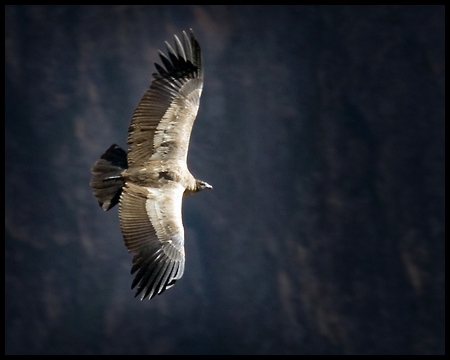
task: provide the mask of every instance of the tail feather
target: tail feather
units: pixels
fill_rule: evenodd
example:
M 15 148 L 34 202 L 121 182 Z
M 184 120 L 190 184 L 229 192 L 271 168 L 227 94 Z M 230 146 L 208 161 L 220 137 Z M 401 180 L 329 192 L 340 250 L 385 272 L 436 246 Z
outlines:
M 121 176 L 122 171 L 127 168 L 127 152 L 117 145 L 113 143 L 94 165 L 91 170 L 93 176 L 90 182 L 94 194 L 98 201 L 100 206 L 106 211 L 115 206 L 119 201 L 124 182 Z

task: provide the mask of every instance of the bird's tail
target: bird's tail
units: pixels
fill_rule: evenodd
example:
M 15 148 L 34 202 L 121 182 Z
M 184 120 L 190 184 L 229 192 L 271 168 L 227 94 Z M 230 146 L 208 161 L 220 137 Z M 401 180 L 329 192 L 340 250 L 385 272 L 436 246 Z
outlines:
M 98 201 L 100 206 L 106 211 L 110 209 L 119 202 L 119 200 L 124 182 L 121 176 L 122 171 L 127 168 L 127 152 L 114 143 L 106 151 L 99 160 L 97 160 L 91 170 L 93 176 L 90 182 L 94 194 Z

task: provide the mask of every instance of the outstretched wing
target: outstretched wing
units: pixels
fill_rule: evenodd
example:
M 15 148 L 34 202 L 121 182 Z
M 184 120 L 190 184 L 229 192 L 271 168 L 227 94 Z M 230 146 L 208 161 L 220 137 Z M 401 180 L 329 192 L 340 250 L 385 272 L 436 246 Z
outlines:
M 175 50 L 166 42 L 168 58 L 161 51 L 159 53 L 163 66 L 155 63 L 158 73 L 153 74 L 154 79 L 150 87 L 143 96 L 134 112 L 129 131 L 128 142 L 129 146 L 128 159 L 128 166 L 130 167 L 142 165 L 151 158 L 160 160 L 173 159 L 173 158 L 186 160 L 191 130 L 198 110 L 203 83 L 202 55 L 200 47 L 191 30 L 190 38 L 183 31 L 183 43 L 174 35 Z
M 152 298 L 166 289 L 171 287 L 183 275 L 185 262 L 184 247 L 184 232 L 181 212 L 182 200 L 184 189 L 180 184 L 173 183 L 160 188 L 150 188 L 138 186 L 128 182 L 124 186 L 121 196 L 119 208 L 120 225 L 128 251 L 135 254 L 131 273 L 137 273 L 131 287 L 137 287 L 135 297 L 142 293 L 141 300 L 147 297 Z

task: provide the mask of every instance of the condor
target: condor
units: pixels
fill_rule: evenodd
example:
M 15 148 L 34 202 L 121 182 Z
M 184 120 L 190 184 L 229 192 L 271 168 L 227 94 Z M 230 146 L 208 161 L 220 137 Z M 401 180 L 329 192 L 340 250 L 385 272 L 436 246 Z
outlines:
M 185 263 L 184 242 L 184 232 L 181 209 L 183 196 L 205 189 L 212 189 L 211 185 L 194 177 L 187 168 L 187 156 L 191 130 L 198 111 L 203 82 L 203 73 L 201 49 L 191 29 L 190 37 L 183 31 L 183 43 L 174 35 L 175 50 L 166 42 L 168 57 L 159 50 L 162 66 L 155 63 L 157 72 L 149 88 L 143 96 L 134 112 L 129 129 L 127 142 L 129 146 L 128 153 L 115 144 L 110 147 L 94 165 L 91 171 L 93 175 L 90 184 L 101 207 L 106 211 L 118 203 L 120 224 L 126 246 L 129 252 L 134 254 L 131 273 L 136 274 L 132 286 L 136 291 L 135 296 L 141 294 L 141 300 L 147 297 L 150 299 L 168 289 L 183 275 Z

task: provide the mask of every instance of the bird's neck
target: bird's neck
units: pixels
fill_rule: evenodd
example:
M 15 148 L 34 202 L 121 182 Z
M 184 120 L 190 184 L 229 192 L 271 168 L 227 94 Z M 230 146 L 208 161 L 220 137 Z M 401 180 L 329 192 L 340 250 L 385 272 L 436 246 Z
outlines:
M 183 195 L 184 196 L 190 195 L 195 193 L 198 192 L 197 182 L 195 178 L 190 174 L 187 184 L 186 188 Z

